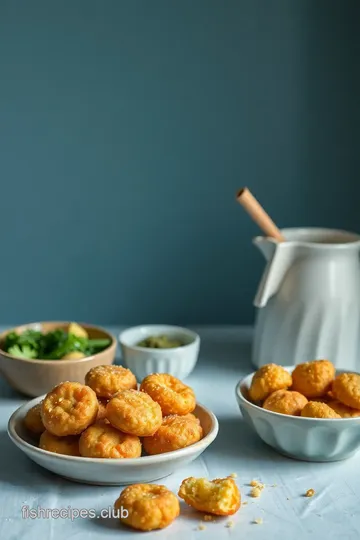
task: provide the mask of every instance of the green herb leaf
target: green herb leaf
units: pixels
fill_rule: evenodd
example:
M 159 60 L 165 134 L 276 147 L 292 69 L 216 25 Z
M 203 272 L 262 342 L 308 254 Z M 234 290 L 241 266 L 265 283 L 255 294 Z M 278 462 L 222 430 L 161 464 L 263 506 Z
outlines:
M 10 347 L 9 348 L 7 352 L 10 354 L 19 358 L 24 358 L 31 359 L 36 358 L 37 354 L 37 351 L 29 346 L 30 345 L 24 345 L 21 347 L 18 345 L 14 345 Z

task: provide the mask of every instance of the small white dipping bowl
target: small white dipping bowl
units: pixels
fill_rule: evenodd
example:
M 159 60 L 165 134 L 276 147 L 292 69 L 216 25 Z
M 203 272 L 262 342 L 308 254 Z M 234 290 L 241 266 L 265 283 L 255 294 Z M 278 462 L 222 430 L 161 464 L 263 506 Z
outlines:
M 198 357 L 200 345 L 200 339 L 199 335 L 192 331 L 182 327 L 165 325 L 144 325 L 130 328 L 120 333 L 119 340 L 123 362 L 135 375 L 139 382 L 148 375 L 152 373 L 168 373 L 182 380 L 186 378 L 193 370 L 196 364 Z M 151 336 L 160 336 L 165 334 L 168 338 L 178 340 L 185 345 L 175 348 L 163 349 L 140 347 L 136 344 Z
M 244 419 L 255 431 L 263 441 L 282 454 L 292 458 L 308 461 L 326 462 L 343 460 L 352 457 L 360 448 L 360 417 L 336 419 L 323 419 L 284 415 L 264 409 L 250 402 L 247 398 L 254 372 L 243 379 L 237 384 L 235 391 L 238 404 Z M 284 368 L 291 373 L 295 366 Z M 339 369 L 337 373 L 342 373 Z
M 42 400 L 46 396 L 40 396 L 23 405 L 14 412 L 8 421 L 8 434 L 15 445 L 37 464 L 50 471 L 68 479 L 79 482 L 96 485 L 124 485 L 135 483 L 151 482 L 170 475 L 177 469 L 186 465 L 198 457 L 213 441 L 216 437 L 218 432 L 218 422 L 216 416 L 209 410 L 198 403 L 194 413 L 199 419 L 204 432 L 204 437 L 198 442 L 185 448 L 164 454 L 125 459 L 108 459 L 77 457 L 68 456 L 54 453 L 38 448 L 37 439 L 30 434 L 24 425 L 24 418 L 28 410 Z

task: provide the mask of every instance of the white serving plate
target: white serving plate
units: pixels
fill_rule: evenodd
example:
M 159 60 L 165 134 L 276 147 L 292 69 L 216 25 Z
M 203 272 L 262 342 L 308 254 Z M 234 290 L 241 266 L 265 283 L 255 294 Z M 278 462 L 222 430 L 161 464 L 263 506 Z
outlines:
M 24 426 L 23 421 L 27 411 L 46 397 L 41 395 L 18 408 L 11 416 L 8 423 L 8 434 L 13 443 L 33 461 L 44 468 L 65 478 L 82 483 L 101 485 L 125 485 L 135 483 L 151 482 L 170 475 L 177 469 L 186 465 L 197 458 L 215 439 L 219 428 L 216 416 L 204 406 L 197 404 L 194 414 L 198 417 L 204 432 L 204 436 L 202 440 L 188 447 L 171 452 L 158 455 L 127 459 L 107 459 L 76 457 L 57 454 L 38 448 L 36 439 L 31 436 Z

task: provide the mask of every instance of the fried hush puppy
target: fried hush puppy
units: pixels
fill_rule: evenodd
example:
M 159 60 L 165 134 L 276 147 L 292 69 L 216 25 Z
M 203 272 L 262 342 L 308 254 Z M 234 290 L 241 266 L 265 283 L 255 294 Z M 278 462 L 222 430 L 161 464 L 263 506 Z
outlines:
M 164 528 L 171 524 L 180 513 L 180 505 L 176 496 L 163 485 L 151 484 L 133 484 L 124 489 L 116 501 L 114 506 L 116 511 L 120 513 L 121 509 L 126 509 L 128 513 L 127 517 L 120 517 L 121 522 L 128 526 L 138 530 L 147 531 Z
M 297 365 L 292 374 L 292 378 L 293 382 L 292 386 L 292 390 L 301 393 L 309 399 L 324 396 L 330 389 L 335 376 L 335 368 L 331 362 L 327 360 L 317 360 Z
M 98 412 L 96 420 L 96 422 L 106 421 L 106 407 L 108 402 L 105 400 L 98 399 Z
M 311 418 L 324 418 L 337 419 L 342 417 L 338 414 L 330 407 L 325 403 L 309 401 L 301 411 L 301 416 Z
M 166 453 L 189 446 L 197 442 L 202 438 L 203 432 L 200 422 L 192 413 L 183 416 L 171 415 L 164 418 L 162 424 L 153 436 L 149 437 L 144 437 L 143 441 L 143 445 L 146 452 L 151 455 Z
M 106 410 L 106 417 L 111 425 L 123 432 L 143 437 L 152 435 L 158 430 L 162 423 L 162 415 L 160 405 L 153 400 L 148 394 L 133 389 L 121 391 L 107 403 Z
M 44 431 L 40 437 L 39 448 L 55 453 L 60 454 L 72 456 L 80 456 L 79 449 L 79 436 L 67 436 L 59 437 L 52 434 L 48 431 Z
M 240 508 L 241 502 L 241 496 L 238 488 L 233 478 L 228 477 L 223 479 L 217 479 L 210 481 L 204 478 L 198 478 L 190 477 L 183 480 L 178 493 L 179 497 L 183 499 L 189 505 L 199 511 L 222 516 L 234 514 Z
M 130 370 L 121 366 L 111 365 L 102 365 L 93 368 L 85 375 L 85 384 L 94 390 L 96 394 L 99 398 L 104 398 L 109 399 L 114 396 L 118 392 L 127 389 L 137 389 L 137 384 L 135 376 Z
M 254 375 L 250 386 L 249 393 L 250 400 L 256 402 L 265 400 L 269 395 L 278 390 L 288 389 L 292 384 L 292 379 L 291 374 L 282 367 L 275 364 L 268 364 L 261 367 Z
M 161 374 L 155 373 L 147 376 L 141 383 L 140 390 L 151 396 L 153 400 L 160 404 L 163 416 L 166 416 L 174 414 L 183 415 L 190 413 L 195 409 L 196 403 L 196 398 L 194 392 L 191 388 L 175 377 L 169 374 L 163 373 Z
M 360 416 L 360 410 L 351 408 L 337 400 L 331 400 L 326 404 L 330 407 L 338 414 L 343 418 L 349 418 L 356 417 Z
M 79 434 L 95 421 L 97 416 L 99 407 L 97 398 L 95 392 L 90 388 L 77 382 L 65 382 L 58 385 L 46 395 L 42 403 L 41 414 L 42 420 L 46 429 L 54 435 L 59 436 L 75 435 Z
M 332 388 L 332 392 L 335 398 L 342 403 L 352 408 L 356 409 L 360 409 L 360 375 L 353 373 L 342 373 L 337 376 L 333 382 Z
M 269 395 L 263 404 L 263 408 L 268 410 L 282 414 L 288 415 L 299 416 L 302 410 L 308 402 L 307 398 L 303 395 L 295 391 L 282 390 L 278 390 Z
M 38 404 L 32 407 L 27 413 L 24 419 L 24 424 L 26 428 L 34 434 L 39 435 L 44 432 L 45 428 L 41 418 L 41 409 L 42 403 L 38 403 Z
M 107 424 L 102 423 L 98 424 L 94 424 L 86 429 L 80 436 L 79 445 L 79 449 L 81 456 L 95 458 L 136 458 L 141 456 L 141 443 L 139 437 L 123 433 Z

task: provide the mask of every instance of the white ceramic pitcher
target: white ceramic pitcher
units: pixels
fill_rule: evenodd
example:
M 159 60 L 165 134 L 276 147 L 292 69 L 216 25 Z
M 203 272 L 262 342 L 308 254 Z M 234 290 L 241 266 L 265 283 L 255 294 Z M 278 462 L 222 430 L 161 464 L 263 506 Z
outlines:
M 272 362 L 282 365 L 293 365 L 315 359 L 329 358 L 338 368 L 360 370 L 359 342 L 360 318 L 360 264 L 359 260 L 360 242 L 360 235 L 343 231 L 313 228 L 294 228 L 281 231 L 287 241 L 279 243 L 267 237 L 256 237 L 253 242 L 261 251 L 268 261 L 254 301 L 257 312 L 253 351 L 253 362 L 256 367 Z

